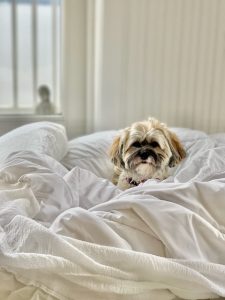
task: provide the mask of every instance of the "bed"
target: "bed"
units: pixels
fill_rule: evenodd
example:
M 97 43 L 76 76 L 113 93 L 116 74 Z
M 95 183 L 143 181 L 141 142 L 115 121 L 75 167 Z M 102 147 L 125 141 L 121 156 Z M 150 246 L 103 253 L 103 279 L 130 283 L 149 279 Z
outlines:
M 122 192 L 111 183 L 112 167 L 106 152 L 117 131 L 107 131 L 84 136 L 68 142 L 64 126 L 52 123 L 42 122 L 24 126 L 0 137 L 0 236 L 0 299 L 16 300 L 21 299 L 58 299 L 62 300 L 75 299 L 83 300 L 102 299 L 146 300 L 151 299 L 204 299 L 225 297 L 225 133 L 209 135 L 203 132 L 179 128 L 173 128 L 182 141 L 188 154 L 186 159 L 163 181 L 150 180 L 138 186 Z

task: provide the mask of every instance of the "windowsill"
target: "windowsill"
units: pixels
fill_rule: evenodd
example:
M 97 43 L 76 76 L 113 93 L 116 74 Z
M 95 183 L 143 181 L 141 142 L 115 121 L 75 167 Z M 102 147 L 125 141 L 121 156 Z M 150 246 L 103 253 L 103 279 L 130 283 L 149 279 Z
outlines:
M 4 119 L 11 118 L 25 118 L 23 117 L 28 118 L 45 118 L 43 117 L 50 118 L 63 118 L 63 115 L 59 113 L 59 114 L 48 115 L 46 114 L 47 115 L 42 115 L 30 113 L 7 113 L 1 114 L 0 112 L 0 118 L 6 118 Z

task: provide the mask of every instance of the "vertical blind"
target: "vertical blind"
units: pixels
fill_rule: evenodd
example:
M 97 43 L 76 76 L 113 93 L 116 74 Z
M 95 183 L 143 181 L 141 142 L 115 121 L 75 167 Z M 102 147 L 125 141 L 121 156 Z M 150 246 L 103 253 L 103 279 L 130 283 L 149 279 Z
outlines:
M 0 0 L 0 113 L 9 112 L 33 112 L 39 100 L 37 91 L 40 86 L 45 85 L 50 89 L 51 95 L 51 100 L 59 112 L 59 101 L 60 85 L 59 81 L 60 71 L 60 18 L 61 0 Z
M 188 127 L 209 132 L 225 132 L 225 45 L 225 0 L 211 0 L 116 0 L 110 1 L 98 0 L 93 10 L 95 30 L 94 34 L 93 51 L 94 63 L 90 65 L 88 76 L 94 64 L 93 76 L 94 80 L 90 81 L 90 116 L 93 120 L 91 131 L 125 127 L 135 121 L 144 119 L 152 115 L 171 126 Z M 91 37 L 93 27 L 90 26 Z

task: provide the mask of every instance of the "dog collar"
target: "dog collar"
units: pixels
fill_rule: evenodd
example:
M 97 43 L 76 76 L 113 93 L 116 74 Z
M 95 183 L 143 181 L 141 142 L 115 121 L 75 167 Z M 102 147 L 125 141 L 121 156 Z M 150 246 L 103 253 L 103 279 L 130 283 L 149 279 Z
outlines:
M 134 180 L 130 177 L 129 177 L 125 179 L 127 180 L 126 181 L 130 184 L 136 186 L 137 186 L 141 183 L 143 183 L 147 181 L 147 179 L 144 179 L 140 181 L 136 181 Z M 156 180 L 160 180 L 160 178 L 153 178 Z
M 143 183 L 147 180 L 145 179 L 144 179 L 140 181 L 138 181 L 138 182 L 134 180 L 130 177 L 129 177 L 125 179 L 127 180 L 127 182 L 132 185 L 137 186 L 141 183 Z

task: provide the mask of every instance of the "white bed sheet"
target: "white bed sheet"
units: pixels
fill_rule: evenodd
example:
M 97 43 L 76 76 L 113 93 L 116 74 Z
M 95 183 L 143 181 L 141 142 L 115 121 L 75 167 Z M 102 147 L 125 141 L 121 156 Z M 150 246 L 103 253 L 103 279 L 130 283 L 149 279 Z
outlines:
M 13 154 L 1 165 L 0 172 L 1 187 L 0 192 L 0 264 L 1 268 L 0 281 L 8 283 L 9 288 L 0 284 L 0 295 L 14 300 L 18 294 L 25 299 L 33 299 L 29 295 L 36 295 L 42 299 L 142 299 L 202 299 L 224 297 L 225 293 L 225 158 L 225 134 L 210 136 L 201 133 L 188 137 L 184 131 L 180 130 L 188 155 L 186 160 L 174 171 L 173 175 L 161 182 L 150 180 L 139 186 L 122 192 L 110 182 L 88 171 L 77 167 L 68 172 L 62 165 L 49 156 L 27 151 L 23 151 Z

